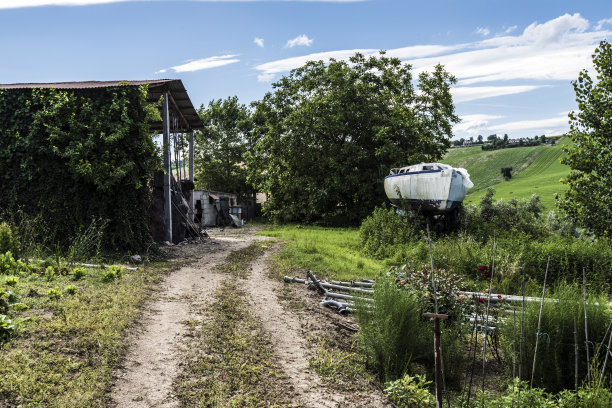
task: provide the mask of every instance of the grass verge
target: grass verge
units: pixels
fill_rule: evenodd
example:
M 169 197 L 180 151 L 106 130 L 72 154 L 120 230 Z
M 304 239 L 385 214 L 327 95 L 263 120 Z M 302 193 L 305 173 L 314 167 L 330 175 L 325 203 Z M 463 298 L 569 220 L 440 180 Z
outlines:
M 142 267 L 135 271 L 124 271 L 122 277 L 107 282 L 103 269 L 88 269 L 80 279 L 74 281 L 74 275 L 29 274 L 20 276 L 18 282 L 9 288 L 17 300 L 9 311 L 9 317 L 18 322 L 18 334 L 7 342 L 0 344 L 0 405 L 28 407 L 99 407 L 106 406 L 111 385 L 111 374 L 125 349 L 125 336 L 127 328 L 132 325 L 140 312 L 140 307 L 150 294 L 151 289 L 159 282 L 163 273 L 170 267 L 166 264 L 160 263 Z M 4 286 L 4 276 L 0 276 L 0 286 Z
M 361 277 L 370 278 L 375 276 L 386 268 L 384 262 L 372 259 L 365 256 L 360 252 L 358 228 L 333 228 L 290 226 L 272 226 L 259 234 L 274 237 L 282 240 L 286 243 L 276 259 L 279 265 L 278 270 L 287 271 L 303 268 L 311 270 L 317 275 L 329 279 L 348 280 Z

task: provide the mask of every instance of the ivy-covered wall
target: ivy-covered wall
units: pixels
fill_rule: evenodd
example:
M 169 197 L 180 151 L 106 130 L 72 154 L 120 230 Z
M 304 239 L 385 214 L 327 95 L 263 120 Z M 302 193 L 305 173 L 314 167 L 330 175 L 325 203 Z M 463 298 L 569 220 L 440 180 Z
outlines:
M 151 243 L 149 225 L 150 183 L 154 170 L 160 167 L 160 161 L 147 124 L 152 115 L 160 115 L 155 107 L 146 102 L 146 87 L 119 86 L 89 90 L 67 90 L 45 89 L 0 90 L 0 214 L 7 215 L 22 213 L 31 218 L 39 217 L 42 227 L 39 231 L 41 243 L 51 248 L 68 246 L 77 234 L 89 225 L 94 218 L 108 221 L 104 231 L 103 248 L 109 251 L 141 251 Z

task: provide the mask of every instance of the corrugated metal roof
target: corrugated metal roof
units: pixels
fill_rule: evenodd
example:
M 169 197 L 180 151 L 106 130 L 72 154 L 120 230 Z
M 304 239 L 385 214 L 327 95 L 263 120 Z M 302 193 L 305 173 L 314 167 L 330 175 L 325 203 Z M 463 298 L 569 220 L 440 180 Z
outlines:
M 52 88 L 66 90 L 92 90 L 111 87 L 124 86 L 135 86 L 148 85 L 148 94 L 147 98 L 149 102 L 155 102 L 159 101 L 164 92 L 168 91 L 181 114 L 191 129 L 201 129 L 203 124 L 196 111 L 180 79 L 159 79 L 155 80 L 115 81 L 88 81 L 70 82 L 36 83 L 0 84 L 0 89 L 8 89 Z M 162 131 L 163 127 L 161 122 L 152 122 L 150 125 L 152 131 Z

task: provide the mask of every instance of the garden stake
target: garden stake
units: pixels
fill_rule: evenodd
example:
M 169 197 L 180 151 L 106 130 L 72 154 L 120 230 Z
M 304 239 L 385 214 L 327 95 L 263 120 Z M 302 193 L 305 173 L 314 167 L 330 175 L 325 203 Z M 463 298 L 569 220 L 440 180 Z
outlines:
M 476 360 L 477 335 L 474 335 L 473 338 L 474 339 L 473 354 L 471 368 L 470 378 L 468 391 L 467 404 L 469 407 L 469 401 L 470 399 L 473 380 L 474 368 Z M 476 309 L 474 323 L 474 329 L 473 334 L 475 333 L 477 325 L 478 314 L 479 310 L 479 304 L 477 300 L 476 303 Z
M 541 320 L 545 295 L 546 283 L 550 260 L 550 255 L 547 261 L 547 263 L 544 280 L 543 289 L 542 299 L 539 314 L 535 345 L 534 354 L 533 364 L 532 369 L 530 386 L 533 387 L 534 376 L 536 367 L 537 355 L 539 338 L 541 334 L 540 332 L 541 324 Z
M 587 313 L 586 290 L 586 280 L 585 269 L 583 266 L 583 297 L 584 307 L 585 329 L 585 341 L 587 361 L 587 382 L 590 382 L 590 360 L 588 332 L 588 318 Z
M 522 372 L 523 350 L 523 339 L 524 341 L 523 332 L 524 317 L 525 307 L 525 273 L 523 269 L 522 280 L 522 306 L 521 319 L 520 330 L 519 353 L 519 372 L 518 376 L 520 381 L 522 378 Z M 520 399 L 521 386 L 519 386 L 518 394 Z
M 516 311 L 513 307 L 513 367 L 512 371 L 513 381 L 513 395 L 514 393 L 514 386 L 516 375 Z
M 434 347 L 435 369 L 436 407 L 438 408 L 442 408 L 443 400 L 443 386 L 442 382 L 443 380 L 441 348 L 440 334 L 440 327 L 439 318 L 447 319 L 448 315 L 439 314 L 438 311 L 437 295 L 433 257 L 429 225 L 429 219 L 427 225 L 427 236 L 429 245 L 432 277 L 434 304 L 434 313 L 424 313 L 423 316 L 429 318 L 433 317 L 434 323 Z
M 483 340 L 484 341 L 483 346 L 482 371 L 482 392 L 485 388 L 485 369 L 486 353 L 487 337 L 488 333 L 489 313 L 491 297 L 492 289 L 492 282 L 494 275 L 495 262 L 496 246 L 496 237 L 494 232 L 493 252 L 493 256 L 491 272 L 490 280 L 489 285 L 488 297 L 486 311 L 486 316 L 484 321 Z
M 576 317 L 575 315 L 573 321 L 574 329 L 574 333 L 573 331 L 574 336 L 575 352 L 575 391 L 578 391 L 578 345 L 577 330 L 577 326 Z
M 605 350 L 606 354 L 603 365 L 601 374 L 598 385 L 600 387 L 603 381 L 605 374 L 606 368 L 610 354 L 612 354 L 612 332 L 610 332 L 610 336 L 608 342 L 607 349 Z M 612 322 L 609 328 L 609 331 L 611 327 L 612 329 Z M 604 336 L 604 340 L 605 342 L 605 338 Z

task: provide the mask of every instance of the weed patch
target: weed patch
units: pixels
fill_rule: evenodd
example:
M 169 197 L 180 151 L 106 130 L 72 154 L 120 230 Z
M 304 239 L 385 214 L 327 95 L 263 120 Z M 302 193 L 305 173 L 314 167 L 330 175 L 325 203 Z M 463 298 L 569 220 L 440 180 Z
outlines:
M 323 336 L 319 336 L 311 340 L 316 346 L 316 355 L 309 360 L 309 366 L 318 373 L 322 380 L 339 388 L 345 391 L 362 391 L 373 378 L 366 370 L 365 359 L 364 355 L 357 350 L 355 344 L 348 350 L 333 346 L 329 339 Z
M 256 242 L 245 248 L 234 251 L 228 256 L 228 261 L 218 269 L 219 272 L 229 274 L 235 277 L 245 278 L 249 275 L 250 265 L 254 260 L 263 255 L 270 244 L 265 242 Z
M 48 281 L 43 273 L 23 273 L 9 294 L 1 295 L 8 307 L 2 323 L 6 337 L 0 341 L 0 405 L 28 407 L 101 407 L 106 406 L 111 383 L 111 374 L 125 349 L 125 331 L 135 320 L 143 302 L 168 266 L 163 264 L 145 266 L 136 271 L 126 271 L 122 280 L 114 283 L 103 283 L 96 273 L 85 273 L 78 282 L 73 281 L 73 274 L 54 274 L 52 281 Z
M 177 396 L 183 406 L 222 407 L 271 407 L 290 406 L 291 396 L 281 387 L 282 379 L 272 351 L 273 347 L 268 337 L 252 313 L 244 291 L 240 290 L 237 283 L 228 278 L 216 292 L 215 301 L 206 310 L 205 315 L 210 316 L 210 321 L 205 322 L 198 328 L 196 324 L 191 325 L 192 344 L 187 355 L 184 372 L 175 380 L 174 385 Z

